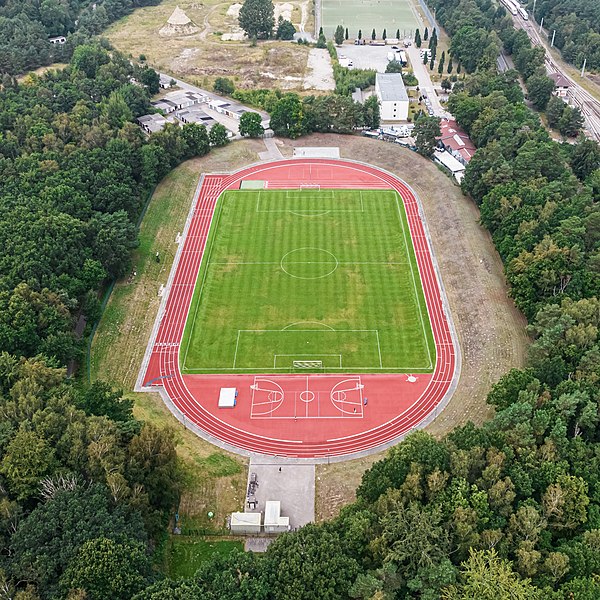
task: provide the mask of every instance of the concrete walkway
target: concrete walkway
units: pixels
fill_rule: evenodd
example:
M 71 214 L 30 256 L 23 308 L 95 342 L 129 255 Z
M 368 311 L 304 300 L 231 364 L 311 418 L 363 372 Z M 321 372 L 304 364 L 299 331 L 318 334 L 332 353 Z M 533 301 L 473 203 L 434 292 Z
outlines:
M 315 464 L 290 464 L 284 459 L 263 456 L 257 457 L 252 456 L 250 462 L 248 480 L 249 484 L 251 473 L 255 473 L 258 484 L 255 494 L 258 505 L 255 509 L 249 509 L 246 504 L 245 512 L 264 512 L 267 501 L 281 501 L 281 516 L 289 517 L 292 530 L 314 521 L 315 517 Z
M 435 116 L 449 118 L 452 116 L 442 106 L 434 89 L 434 85 L 431 79 L 428 65 L 424 65 L 420 55 L 420 49 L 413 44 L 406 49 L 408 53 L 415 77 L 419 80 L 420 93 L 426 92 L 427 95 L 431 102 L 433 110 Z
M 259 152 L 259 158 L 262 160 L 278 160 L 284 158 L 274 138 L 263 138 L 263 141 L 267 149 L 263 152 Z

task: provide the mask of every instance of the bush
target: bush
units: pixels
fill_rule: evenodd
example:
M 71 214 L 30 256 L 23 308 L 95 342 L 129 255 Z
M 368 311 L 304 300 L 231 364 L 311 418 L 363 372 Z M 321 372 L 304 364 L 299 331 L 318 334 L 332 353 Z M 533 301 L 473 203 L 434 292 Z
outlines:
M 418 80 L 412 72 L 406 72 L 402 74 L 404 84 L 408 86 L 417 86 L 418 84 Z
M 235 87 L 232 81 L 228 78 L 219 77 L 215 81 L 213 88 L 215 92 L 227 95 L 231 95 L 235 92 Z

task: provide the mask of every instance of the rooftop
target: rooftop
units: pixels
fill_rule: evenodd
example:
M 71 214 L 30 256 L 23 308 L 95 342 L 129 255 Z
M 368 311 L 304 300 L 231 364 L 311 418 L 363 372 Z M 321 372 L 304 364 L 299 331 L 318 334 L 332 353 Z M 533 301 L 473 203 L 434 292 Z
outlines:
M 569 80 L 560 73 L 552 73 L 548 75 L 550 76 L 549 77 L 554 80 L 556 88 L 557 87 L 562 87 L 569 88 L 571 84 Z
M 401 73 L 377 73 L 376 78 L 376 87 L 379 89 L 382 101 L 408 101 L 408 97 Z

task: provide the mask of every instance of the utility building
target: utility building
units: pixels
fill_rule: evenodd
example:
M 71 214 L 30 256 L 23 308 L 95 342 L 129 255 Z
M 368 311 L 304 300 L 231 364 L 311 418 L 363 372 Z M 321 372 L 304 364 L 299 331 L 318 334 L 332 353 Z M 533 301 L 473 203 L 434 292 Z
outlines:
M 406 121 L 408 117 L 409 105 L 409 99 L 402 77 L 401 73 L 377 73 L 376 77 L 375 90 L 380 103 L 380 112 L 382 121 Z

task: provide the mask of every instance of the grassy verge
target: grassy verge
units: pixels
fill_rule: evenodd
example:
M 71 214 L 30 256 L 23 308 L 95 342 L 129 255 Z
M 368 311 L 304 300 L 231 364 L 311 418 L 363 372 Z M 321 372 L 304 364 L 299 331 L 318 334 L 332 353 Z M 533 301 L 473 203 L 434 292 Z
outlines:
M 190 538 L 183 536 L 170 536 L 166 548 L 164 570 L 168 577 L 175 579 L 192 577 L 203 562 L 215 555 L 226 555 L 237 549 L 243 550 L 243 542 L 236 540 L 219 540 Z

